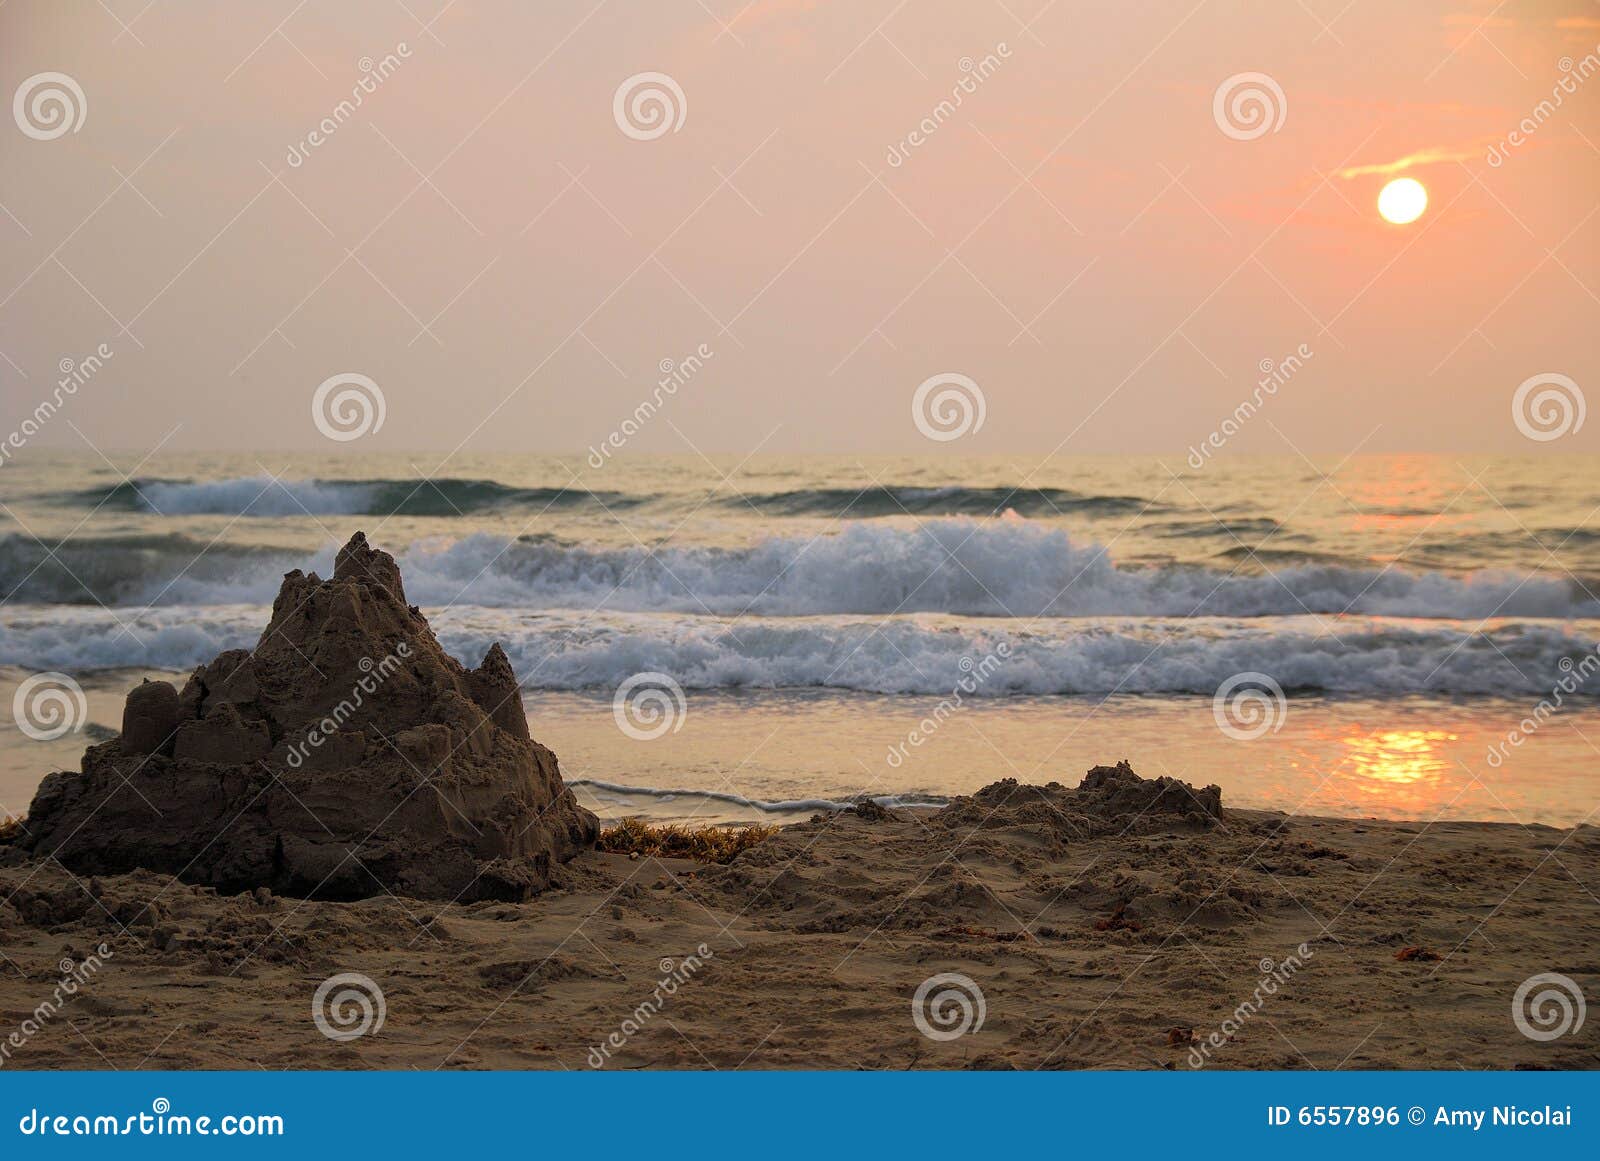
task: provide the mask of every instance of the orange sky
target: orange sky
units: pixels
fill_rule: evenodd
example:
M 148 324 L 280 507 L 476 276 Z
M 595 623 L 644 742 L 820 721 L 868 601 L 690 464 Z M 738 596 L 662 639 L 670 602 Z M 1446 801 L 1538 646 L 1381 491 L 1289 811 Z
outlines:
M 0 136 L 0 428 L 10 430 L 52 390 L 60 363 L 107 345 L 114 355 L 36 441 L 40 447 L 195 448 L 331 448 L 310 420 L 311 393 L 332 374 L 357 371 L 382 386 L 386 421 L 352 450 L 579 451 L 606 438 L 653 389 L 661 362 L 713 352 L 627 451 L 1179 452 L 1205 438 L 1254 388 L 1262 361 L 1314 352 L 1226 452 L 1555 451 L 1600 447 L 1600 421 L 1557 442 L 1530 443 L 1511 421 L 1510 397 L 1528 377 L 1554 371 L 1599 391 L 1600 74 L 1570 84 L 1559 108 L 1536 108 L 1600 58 L 1600 6 L 1593 3 L 1072 3 L 1022 0 L 895 4 L 892 0 L 707 0 L 701 3 L 372 0 L 333 5 L 12 1 L 0 9 L 0 75 L 8 94 L 46 70 L 74 78 L 88 108 L 78 131 L 39 141 L 7 122 Z M 928 442 L 908 413 L 917 384 L 943 371 L 969 375 L 985 395 L 985 425 L 957 442 Z M 683 93 L 681 128 L 648 141 L 628 136 L 613 115 L 618 86 L 645 71 L 667 73 Z M 1241 72 L 1270 77 L 1275 130 L 1225 133 L 1213 110 L 1218 87 Z M 1400 172 L 1428 185 L 1431 208 L 1411 227 L 1386 226 L 1374 211 L 1379 187 Z M 320 145 L 304 143 L 363 77 L 359 61 L 400 52 L 405 58 Z M 937 107 L 980 73 L 953 110 Z

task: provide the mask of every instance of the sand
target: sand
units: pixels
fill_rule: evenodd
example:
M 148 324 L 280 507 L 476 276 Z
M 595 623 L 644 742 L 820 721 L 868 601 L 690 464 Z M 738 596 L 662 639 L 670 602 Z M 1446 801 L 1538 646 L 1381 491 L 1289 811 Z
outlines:
M 1600 1068 L 1600 1016 L 1545 1041 L 1519 1031 L 1512 1001 L 1526 979 L 1555 972 L 1600 995 L 1600 830 L 1453 822 L 1428 825 L 1297 817 L 1225 808 L 1208 792 L 1105 768 L 1086 791 L 1001 782 L 934 815 L 861 806 L 790 827 L 724 866 L 586 852 L 553 870 L 551 890 L 527 902 L 430 903 L 385 894 L 354 902 L 308 901 L 258 892 L 230 896 L 147 871 L 92 879 L 0 847 L 0 1038 L 33 1022 L 17 1047 L 0 1040 L 4 1068 L 1139 1068 Z M 1534 1033 L 1561 1030 L 1563 1011 L 1550 998 L 1521 1007 Z M 37 1008 L 61 986 L 64 958 L 83 982 L 40 1020 Z

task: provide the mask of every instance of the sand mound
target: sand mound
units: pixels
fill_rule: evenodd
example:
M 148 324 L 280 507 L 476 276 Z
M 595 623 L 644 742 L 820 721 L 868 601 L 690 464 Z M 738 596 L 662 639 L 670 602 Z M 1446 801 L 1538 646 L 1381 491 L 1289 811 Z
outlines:
M 1180 919 L 1218 929 L 1251 922 L 1261 908 L 1277 905 L 1276 892 L 1241 888 L 1228 877 L 1237 843 L 1262 844 L 1272 827 L 1225 815 L 1217 786 L 1199 788 L 1168 777 L 1144 779 L 1122 762 L 1090 769 L 1077 787 L 1024 785 L 1011 778 L 992 783 L 930 815 L 861 804 L 795 825 L 742 853 L 728 868 L 706 868 L 701 881 L 753 917 L 769 918 L 808 933 L 854 930 L 982 932 L 1017 939 L 1019 923 L 1042 929 L 1109 922 L 1106 931 L 1159 936 Z M 1083 852 L 1136 844 L 1137 858 Z M 884 857 L 880 873 L 866 873 L 867 854 Z
M 1054 782 L 1041 787 L 1020 785 L 1015 779 L 1005 779 L 982 788 L 970 797 L 958 797 L 932 820 L 946 829 L 980 828 L 988 831 L 1030 827 L 1064 841 L 1117 834 L 1144 834 L 1175 829 L 1207 830 L 1222 820 L 1221 790 L 1215 786 L 1199 788 L 1169 777 L 1141 778 L 1125 760 L 1114 766 L 1091 767 L 1075 790 Z
M 229 650 L 195 671 L 181 693 L 166 682 L 147 682 L 128 694 L 121 737 L 86 750 L 81 771 L 50 774 L 41 784 L 29 813 L 23 848 L 89 874 L 149 868 L 231 892 L 266 886 L 281 894 L 351 899 L 387 892 L 421 898 L 521 900 L 549 886 L 552 866 L 594 843 L 597 823 L 563 784 L 554 754 L 530 738 L 515 674 L 498 644 L 473 671 L 444 653 L 419 610 L 407 605 L 397 565 L 358 534 L 338 554 L 333 578 L 287 573 L 267 627 L 253 651 Z

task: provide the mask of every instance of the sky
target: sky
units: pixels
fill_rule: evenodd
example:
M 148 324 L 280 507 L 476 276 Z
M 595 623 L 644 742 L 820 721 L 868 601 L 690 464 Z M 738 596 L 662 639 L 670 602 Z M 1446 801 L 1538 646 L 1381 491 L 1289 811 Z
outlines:
M 1560 374 L 1564 398 L 1600 389 L 1600 5 L 1587 0 L 1072 3 L 1061 0 L 540 0 L 352 0 L 335 4 L 13 0 L 0 8 L 0 78 L 14 111 L 0 138 L 0 439 L 53 397 L 52 416 L 26 435 L 29 446 L 79 449 L 577 452 L 621 435 L 619 453 L 1169 454 L 1200 445 L 1251 399 L 1226 452 L 1322 456 L 1391 451 L 1554 453 L 1600 449 L 1600 418 L 1580 427 L 1574 405 L 1535 440 L 1513 412 L 1520 384 Z M 1409 226 L 1378 217 L 1377 192 L 1395 176 L 1423 182 L 1430 208 Z M 946 390 L 970 404 L 941 425 L 926 409 Z M 368 402 L 339 420 L 326 414 L 344 389 Z M 1258 381 L 1296 356 L 1268 394 Z

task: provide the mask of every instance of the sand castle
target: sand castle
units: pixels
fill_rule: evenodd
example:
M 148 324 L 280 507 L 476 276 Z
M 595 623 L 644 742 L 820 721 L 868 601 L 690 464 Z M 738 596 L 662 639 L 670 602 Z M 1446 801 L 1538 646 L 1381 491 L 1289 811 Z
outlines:
M 331 579 L 294 571 L 285 576 L 268 626 L 253 650 L 229 650 L 195 671 L 180 693 L 170 682 L 147 681 L 127 696 L 121 737 L 87 749 L 79 772 L 54 772 L 42 782 L 30 810 L 23 848 L 82 873 L 113 873 L 145 867 L 230 892 L 265 887 L 282 894 L 349 900 L 383 893 L 445 900 L 524 899 L 550 886 L 553 867 L 594 843 L 598 824 L 564 786 L 555 755 L 530 737 L 515 673 L 499 644 L 471 671 L 444 652 L 419 609 L 407 605 L 397 563 L 358 532 L 338 554 Z

